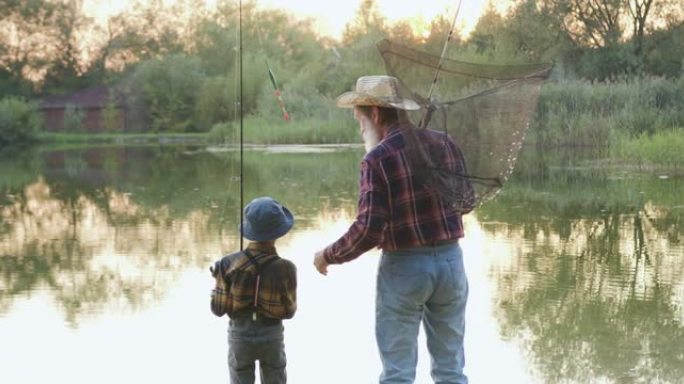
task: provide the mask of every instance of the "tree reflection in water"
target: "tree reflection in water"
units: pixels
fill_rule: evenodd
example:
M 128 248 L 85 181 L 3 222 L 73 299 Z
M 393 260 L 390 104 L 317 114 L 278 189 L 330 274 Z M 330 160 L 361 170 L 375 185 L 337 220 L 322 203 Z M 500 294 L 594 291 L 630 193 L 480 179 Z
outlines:
M 212 243 L 198 240 L 206 236 L 208 217 L 203 211 L 193 212 L 182 218 L 172 218 L 166 208 L 145 209 L 135 204 L 124 194 L 110 190 L 101 191 L 104 207 L 84 195 L 63 199 L 57 198 L 45 181 L 41 180 L 26 187 L 20 198 L 12 204 L 0 208 L 1 216 L 5 226 L 0 243 L 2 292 L 0 302 L 3 312 L 8 311 L 11 301 L 17 296 L 41 290 L 49 290 L 55 301 L 64 312 L 67 322 L 76 327 L 80 315 L 87 313 L 92 314 L 115 310 L 138 309 L 161 297 L 163 292 L 183 268 L 205 264 L 209 255 L 221 248 L 217 236 Z
M 684 277 L 682 212 L 667 207 L 679 197 L 675 181 L 658 185 L 647 179 L 641 182 L 566 175 L 546 178 L 542 181 L 522 178 L 508 186 L 499 199 L 482 209 L 480 217 L 485 228 L 499 238 L 509 238 L 516 248 L 516 259 L 509 270 L 494 272 L 499 285 L 497 303 L 502 335 L 521 342 L 545 382 L 679 383 L 684 381 Z
M 0 169 L 7 170 L 0 189 L 0 315 L 8 312 L 16 298 L 47 290 L 64 313 L 68 323 L 76 328 L 81 316 L 141 309 L 159 300 L 178 275 L 190 268 L 203 269 L 221 253 L 239 247 L 236 228 L 239 221 L 239 165 L 236 151 L 214 154 L 192 148 L 176 147 L 108 147 L 80 150 L 49 151 L 0 158 Z M 316 153 L 267 156 L 262 152 L 247 153 L 244 171 L 250 181 L 245 184 L 245 198 L 250 199 L 269 191 L 285 201 L 299 214 L 316 209 L 310 196 L 319 196 L 335 206 L 340 201 L 347 201 L 355 186 L 356 151 L 342 151 L 318 160 Z M 314 195 L 302 194 L 305 185 Z

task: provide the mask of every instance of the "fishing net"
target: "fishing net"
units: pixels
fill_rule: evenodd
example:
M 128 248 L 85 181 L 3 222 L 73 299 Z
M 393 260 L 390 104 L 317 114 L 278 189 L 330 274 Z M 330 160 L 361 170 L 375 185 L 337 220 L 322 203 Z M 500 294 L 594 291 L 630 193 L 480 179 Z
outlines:
M 468 63 L 444 58 L 417 50 L 383 39 L 377 45 L 386 67 L 387 73 L 399 79 L 407 96 L 415 100 L 422 106 L 421 110 L 411 113 L 408 117 L 419 125 L 406 131 L 407 157 L 413 168 L 437 188 L 445 202 L 462 212 L 468 212 L 492 197 L 498 192 L 512 172 L 536 106 L 541 87 L 551 68 L 551 64 L 497 65 Z M 445 132 L 457 142 L 463 153 L 466 165 L 465 172 L 448 171 L 432 160 L 440 157 L 433 150 L 427 151 L 422 145 L 417 129 L 427 128 Z M 431 87 L 437 72 L 438 76 L 435 86 Z

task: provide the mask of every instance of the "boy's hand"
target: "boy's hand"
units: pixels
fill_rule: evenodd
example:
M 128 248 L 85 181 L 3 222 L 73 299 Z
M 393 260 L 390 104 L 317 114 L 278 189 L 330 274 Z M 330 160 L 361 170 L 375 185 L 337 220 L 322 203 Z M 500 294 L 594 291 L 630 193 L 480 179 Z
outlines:
M 327 268 L 329 264 L 325 259 L 323 255 L 323 251 L 317 251 L 315 255 L 314 261 L 314 265 L 318 272 L 322 274 L 323 275 L 327 275 L 328 271 L 327 272 Z
M 216 261 L 212 267 L 211 265 L 209 269 L 213 277 L 219 279 L 219 278 L 224 279 L 230 263 L 229 262 L 226 256 L 220 260 Z

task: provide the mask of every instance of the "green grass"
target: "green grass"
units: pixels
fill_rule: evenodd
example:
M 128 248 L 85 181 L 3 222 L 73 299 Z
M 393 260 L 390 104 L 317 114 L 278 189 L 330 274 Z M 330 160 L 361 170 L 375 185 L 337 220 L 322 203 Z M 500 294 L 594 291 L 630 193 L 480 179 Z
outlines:
M 247 117 L 243 122 L 242 132 L 244 144 L 344 144 L 360 142 L 358 126 L 350 115 L 348 119 L 332 120 L 310 119 L 300 121 L 295 119 L 288 121 L 268 119 L 257 117 Z M 93 144 L 108 143 L 123 144 L 162 143 L 237 144 L 240 140 L 240 130 L 239 123 L 228 123 L 226 124 L 217 124 L 211 132 L 203 133 L 65 133 L 42 132 L 38 136 L 38 140 L 45 144 Z
M 259 118 L 249 118 L 245 120 L 243 129 L 244 135 L 244 142 L 255 144 L 337 144 L 360 143 L 358 125 L 349 115 L 349 119 L 333 120 L 312 119 L 300 120 L 293 119 L 289 121 L 279 120 L 267 120 Z
M 655 133 L 651 135 L 645 133 L 639 136 L 632 138 L 622 135 L 614 137 L 611 146 L 611 157 L 616 160 L 624 161 L 648 168 L 652 167 L 673 169 L 677 171 L 684 171 L 684 128 L 674 129 Z
M 37 139 L 42 143 L 54 144 L 75 143 L 93 144 L 102 143 L 119 143 L 124 144 L 131 143 L 190 142 L 194 143 L 199 142 L 206 142 L 208 137 L 207 133 L 166 133 L 162 134 L 154 133 L 74 133 L 52 132 L 43 132 L 38 135 Z

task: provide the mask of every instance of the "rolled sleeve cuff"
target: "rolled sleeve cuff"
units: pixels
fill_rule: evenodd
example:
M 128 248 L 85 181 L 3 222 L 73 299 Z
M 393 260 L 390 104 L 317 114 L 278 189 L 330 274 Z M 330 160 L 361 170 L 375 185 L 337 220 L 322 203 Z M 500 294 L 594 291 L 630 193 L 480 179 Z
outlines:
M 324 260 L 329 264 L 339 264 L 332 256 L 332 250 L 330 246 L 324 249 L 323 254 Z

